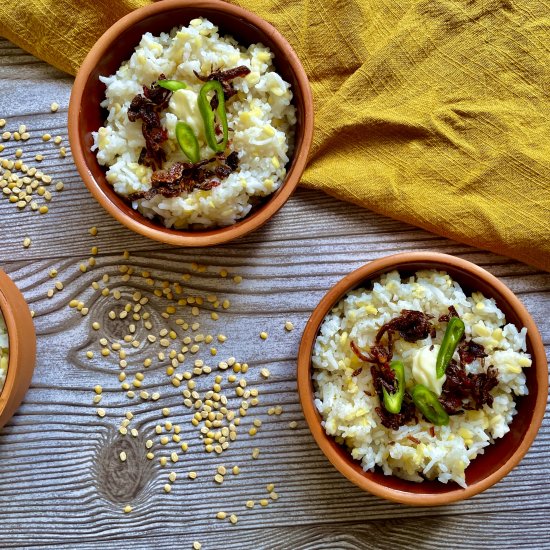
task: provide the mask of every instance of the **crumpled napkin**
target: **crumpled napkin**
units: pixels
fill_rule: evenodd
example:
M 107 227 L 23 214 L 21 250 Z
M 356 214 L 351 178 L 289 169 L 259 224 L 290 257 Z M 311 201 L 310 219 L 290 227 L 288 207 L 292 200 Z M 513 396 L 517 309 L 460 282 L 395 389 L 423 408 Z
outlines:
M 316 113 L 314 144 L 302 184 L 461 242 L 515 258 L 550 271 L 550 22 L 550 4 L 528 0 L 336 0 L 237 0 L 238 4 L 267 19 L 289 40 L 303 62 L 314 92 Z M 112 23 L 130 11 L 149 3 L 144 0 L 26 0 L 2 0 L 0 7 L 0 35 L 64 71 L 74 74 L 93 43 Z

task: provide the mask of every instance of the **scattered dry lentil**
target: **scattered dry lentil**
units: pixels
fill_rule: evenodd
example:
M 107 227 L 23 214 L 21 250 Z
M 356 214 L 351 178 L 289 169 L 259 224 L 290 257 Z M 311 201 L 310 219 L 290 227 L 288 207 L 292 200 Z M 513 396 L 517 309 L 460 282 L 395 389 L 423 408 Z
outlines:
M 195 409 L 195 415 L 192 420 L 204 436 L 205 451 L 220 454 L 236 439 L 236 430 L 240 419 L 235 417 L 235 411 L 227 410 L 228 399 L 222 392 L 222 376 L 216 375 L 211 389 L 201 395 L 196 390 L 196 383 L 191 377 L 209 373 L 213 370 L 200 359 L 195 360 L 193 371 L 176 372 L 177 367 L 183 363 L 188 352 L 195 353 L 200 349 L 198 344 L 203 342 L 208 344 L 216 338 L 210 334 L 197 333 L 192 337 L 184 337 L 181 352 L 177 349 L 171 349 L 178 337 L 176 331 L 167 327 L 159 331 L 159 337 L 164 339 L 168 344 L 165 351 L 157 353 L 159 361 L 171 360 L 167 370 L 175 386 L 186 380 L 187 388 L 183 393 L 186 405 Z M 140 292 L 136 292 L 131 296 L 135 305 L 129 303 L 120 311 L 111 311 L 108 315 L 111 320 L 129 317 L 137 321 L 142 320 L 146 329 L 151 332 L 154 326 L 149 320 L 150 314 L 140 309 L 149 300 Z M 157 285 L 161 282 L 152 280 L 156 296 L 176 301 L 180 305 L 197 304 L 191 308 L 191 312 L 200 313 L 198 306 L 203 305 L 203 298 L 199 296 L 175 299 L 173 294 L 182 294 L 182 289 L 166 281 L 162 282 L 162 292 Z M 240 412 L 243 417 L 249 405 L 256 404 L 258 392 L 255 388 L 247 389 L 247 381 L 242 377 L 237 388 L 242 399 Z M 123 368 L 127 365 L 122 341 L 102 344 L 102 354 L 119 351 L 119 364 Z M 219 370 L 225 370 L 231 366 L 236 373 L 246 373 L 249 364 L 238 362 L 232 357 L 218 364 Z M 135 323 L 127 326 L 128 334 L 123 337 L 124 342 L 138 348 L 140 344 L 133 335 L 136 331 Z M 119 300 L 123 295 L 117 288 L 111 291 L 106 287 L 101 289 L 95 281 L 92 285 L 95 290 Z M 176 319 L 175 323 L 184 331 L 190 329 L 196 332 L 200 327 L 199 323 L 188 324 L 182 319 Z M 159 457 L 160 466 L 166 466 L 168 460 L 177 461 L 179 456 L 173 451 L 169 456 Z M 173 428 L 172 442 L 180 443 L 180 437 L 171 423 L 167 421 L 164 428 L 169 432 Z M 221 306 L 226 309 L 231 305 L 227 299 L 221 305 L 217 298 L 206 298 L 216 308 Z M 220 484 L 228 470 L 224 467 L 219 467 L 215 479 Z M 128 279 L 133 273 L 133 268 L 121 266 L 120 272 Z M 167 318 L 176 313 L 176 307 L 167 306 L 162 317 Z M 132 385 L 139 386 L 143 378 L 143 373 L 137 373 Z M 146 456 L 150 460 L 154 458 L 151 441 Z M 81 311 L 86 308 L 82 302 L 71 305 Z M 228 339 L 225 335 L 218 334 L 218 340 L 221 344 Z M 150 332 L 147 340 L 151 343 L 157 341 L 155 336 Z M 144 368 L 151 365 L 153 361 L 149 358 L 143 361 Z M 231 382 L 236 382 L 236 375 L 231 374 L 226 378 Z M 196 479 L 196 472 L 188 472 L 189 479 Z M 169 410 L 166 406 L 162 411 L 163 416 L 169 416 Z M 235 465 L 231 470 L 236 476 L 239 472 L 239 468 Z M 187 443 L 181 443 L 181 450 L 185 452 L 188 447 Z M 254 458 L 259 457 L 259 449 L 254 449 L 253 454 Z M 162 443 L 169 443 L 170 438 L 162 436 Z M 129 433 L 137 437 L 137 431 L 134 427 Z M 109 282 L 109 276 L 102 276 L 103 283 Z M 158 400 L 160 396 L 157 391 L 151 398 Z M 92 268 L 96 261 L 92 257 L 89 264 Z M 149 278 L 151 274 L 143 272 L 143 278 Z M 134 397 L 134 392 L 128 390 L 128 397 Z M 97 252 L 97 247 L 92 247 L 92 256 Z M 102 327 L 95 321 L 95 331 Z M 141 392 L 141 398 L 149 397 L 147 393 Z M 262 423 L 257 419 L 254 430 Z M 130 387 L 126 382 L 126 389 Z M 125 424 L 124 429 L 129 430 Z

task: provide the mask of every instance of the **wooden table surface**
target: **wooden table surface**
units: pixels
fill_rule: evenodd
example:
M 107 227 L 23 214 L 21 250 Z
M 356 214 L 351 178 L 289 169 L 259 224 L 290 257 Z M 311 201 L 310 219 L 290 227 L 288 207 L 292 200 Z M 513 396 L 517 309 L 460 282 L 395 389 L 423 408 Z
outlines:
M 0 547 L 5 548 L 192 548 L 193 541 L 201 541 L 203 549 L 478 548 L 550 548 L 550 475 L 550 423 L 547 416 L 535 442 L 520 466 L 494 487 L 468 501 L 438 508 L 416 508 L 390 503 L 360 491 L 337 472 L 318 449 L 302 417 L 295 382 L 296 355 L 302 328 L 313 308 L 330 286 L 350 271 L 375 258 L 402 251 L 432 250 L 454 254 L 479 264 L 503 280 L 521 298 L 539 326 L 547 349 L 550 344 L 550 276 L 526 265 L 442 238 L 318 193 L 300 190 L 274 219 L 261 230 L 230 245 L 207 249 L 179 249 L 161 245 L 133 234 L 108 216 L 88 193 L 68 154 L 62 159 L 56 144 L 42 141 L 42 134 L 61 135 L 67 148 L 66 116 L 72 79 L 0 39 L 0 118 L 7 119 L 6 131 L 25 124 L 32 137 L 26 142 L 7 141 L 2 158 L 12 158 L 20 145 L 25 162 L 53 178 L 49 203 L 37 195 L 38 204 L 50 205 L 46 215 L 27 208 L 21 211 L 4 196 L 0 197 L 0 266 L 14 279 L 35 312 L 38 356 L 33 382 L 24 403 L 0 435 Z M 182 372 L 198 357 L 211 366 L 232 356 L 248 364 L 247 387 L 259 390 L 259 402 L 243 419 L 237 440 L 221 455 L 205 452 L 198 428 L 190 424 L 192 413 L 182 402 L 181 388 L 174 387 L 165 372 L 170 360 L 158 360 L 159 342 L 149 343 L 143 321 L 136 322 L 137 349 L 129 346 L 126 371 L 130 384 L 136 372 L 145 372 L 142 389 L 161 394 L 157 401 L 129 398 L 121 387 L 118 351 L 102 357 L 99 339 L 105 336 L 111 344 L 128 332 L 128 320 L 109 320 L 109 311 L 119 312 L 137 290 L 151 299 L 141 310 L 150 314 L 154 332 L 170 324 L 180 334 L 226 334 L 227 342 L 200 343 L 200 350 L 175 371 Z M 219 306 L 219 321 L 211 318 L 212 305 L 206 301 L 195 318 L 188 304 L 167 320 L 161 316 L 169 302 L 153 293 L 165 280 L 172 290 L 182 284 L 181 296 L 216 296 L 231 303 L 229 310 Z M 190 445 L 186 453 L 176 443 L 160 444 L 154 427 L 165 422 L 160 409 L 170 407 L 170 421 L 181 426 L 181 439 Z M 213 480 L 218 466 L 240 466 L 240 475 L 227 474 L 221 486 Z M 127 410 L 135 414 L 127 430 L 137 428 L 138 436 L 120 435 L 119 428 Z M 268 483 L 273 483 L 280 498 L 260 507 Z M 214 373 L 196 377 L 199 392 L 212 388 Z M 95 266 L 81 274 L 80 263 L 88 264 L 92 246 L 99 247 Z M 159 458 L 179 449 L 179 462 L 161 467 Z M 67 304 L 72 300 L 83 300 L 90 312 L 85 317 Z M 218 510 L 238 515 L 237 525 L 214 518 Z M 174 324 L 176 317 L 202 325 L 195 331 Z M 171 470 L 178 476 L 169 495 L 163 491 Z M 145 440 L 154 439 L 154 460 L 146 459 Z M 247 433 L 255 417 L 263 422 L 254 438 Z M 90 287 L 95 280 L 111 290 L 108 297 Z M 100 405 L 92 403 L 96 384 L 104 387 Z M 126 282 L 119 265 L 133 266 L 134 273 Z M 56 281 L 62 281 L 65 289 L 46 296 Z M 277 404 L 283 406 L 281 415 L 267 414 Z M 52 185 L 63 180 L 66 188 L 58 193 Z M 156 286 L 150 286 L 141 272 L 148 271 Z M 284 330 L 286 319 L 295 323 L 292 333 Z M 259 374 L 264 366 L 272 372 L 267 380 Z M 57 114 L 50 113 L 51 102 L 61 105 Z M 224 382 L 228 397 L 235 394 L 232 385 Z M 27 235 L 33 242 L 26 250 L 21 244 Z M 147 356 L 154 360 L 148 369 L 141 366 Z M 95 414 L 98 406 L 107 412 L 102 419 Z M 249 499 L 257 501 L 253 510 L 244 505 Z M 88 231 L 93 225 L 100 230 L 95 238 Z M 123 463 L 118 454 L 124 450 L 129 458 Z M 190 470 L 198 473 L 197 480 L 187 478 Z M 122 513 L 128 503 L 134 508 L 130 514 Z M 254 448 L 261 450 L 257 460 L 251 457 Z M 209 348 L 215 345 L 219 352 L 213 358 Z M 119 301 L 112 297 L 115 289 L 122 293 Z M 92 321 L 101 323 L 101 330 L 93 330 Z M 265 341 L 258 336 L 264 329 L 269 335 Z M 233 282 L 233 275 L 243 276 L 240 284 Z M 45 157 L 41 163 L 33 158 L 39 153 Z

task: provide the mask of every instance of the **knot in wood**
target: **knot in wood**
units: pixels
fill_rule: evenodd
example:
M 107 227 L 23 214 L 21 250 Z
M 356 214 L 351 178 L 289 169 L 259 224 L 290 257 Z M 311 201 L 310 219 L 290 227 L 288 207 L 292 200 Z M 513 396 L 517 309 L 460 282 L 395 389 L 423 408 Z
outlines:
M 129 434 L 124 436 L 117 433 L 110 433 L 101 444 L 94 461 L 95 481 L 98 492 L 106 499 L 118 505 L 134 501 L 152 478 L 154 474 L 151 461 L 146 459 L 144 441 L 141 436 L 133 437 Z M 121 460 L 121 453 L 125 453 L 125 460 Z

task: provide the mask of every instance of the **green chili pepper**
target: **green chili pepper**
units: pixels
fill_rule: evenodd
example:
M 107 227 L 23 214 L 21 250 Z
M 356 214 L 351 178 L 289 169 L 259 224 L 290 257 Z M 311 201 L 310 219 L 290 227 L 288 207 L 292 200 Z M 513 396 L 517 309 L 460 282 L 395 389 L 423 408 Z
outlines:
M 199 161 L 200 157 L 200 150 L 198 141 L 191 127 L 186 123 L 179 120 L 176 124 L 175 130 L 176 138 L 181 149 L 191 162 L 195 163 Z
M 396 392 L 390 393 L 383 387 L 383 400 L 384 406 L 388 412 L 396 414 L 400 412 L 403 400 L 405 388 L 405 379 L 404 366 L 401 361 L 392 361 L 390 364 L 390 369 L 395 373 L 395 380 L 397 384 Z
M 198 101 L 198 106 L 204 123 L 206 140 L 210 148 L 217 153 L 225 151 L 228 140 L 228 127 L 225 106 L 225 102 L 223 90 L 219 81 L 211 80 L 203 85 L 199 92 Z M 223 139 L 218 143 L 215 130 L 216 124 L 216 114 L 222 127 Z M 217 107 L 213 111 L 207 94 L 213 90 L 217 97 Z
M 175 80 L 158 80 L 157 85 L 161 87 L 169 90 L 174 92 L 181 89 L 185 89 L 188 87 L 187 86 L 184 82 Z
M 457 317 L 451 317 L 449 321 L 439 350 L 436 362 L 436 374 L 439 379 L 444 375 L 448 365 L 465 331 L 465 326 L 463 321 Z
M 418 384 L 411 390 L 411 396 L 414 403 L 418 409 L 427 420 L 437 426 L 449 424 L 449 416 L 439 401 L 436 394 L 422 384 Z

